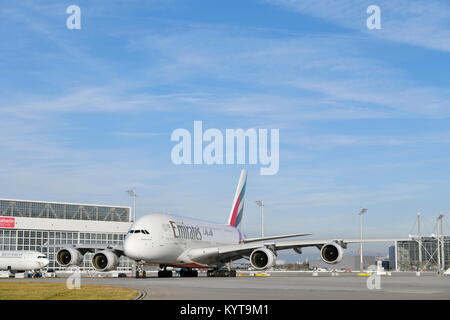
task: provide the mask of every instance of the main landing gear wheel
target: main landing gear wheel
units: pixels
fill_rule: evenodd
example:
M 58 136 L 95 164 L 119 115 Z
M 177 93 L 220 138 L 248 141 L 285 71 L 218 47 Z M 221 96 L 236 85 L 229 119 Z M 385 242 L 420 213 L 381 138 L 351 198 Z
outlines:
M 159 270 L 158 273 L 158 278 L 170 278 L 174 275 L 173 274 L 171 270 L 166 270 L 167 266 L 159 266 L 164 269 L 163 270 Z
M 198 277 L 198 272 L 197 270 L 193 270 L 189 268 L 190 269 L 181 269 L 180 272 L 180 277 Z
M 215 270 L 208 270 L 207 272 L 207 276 L 210 277 L 236 277 L 236 270 L 219 270 L 213 269 Z
M 172 271 L 165 270 L 162 270 L 158 271 L 158 277 L 161 278 L 171 278 L 173 276 Z

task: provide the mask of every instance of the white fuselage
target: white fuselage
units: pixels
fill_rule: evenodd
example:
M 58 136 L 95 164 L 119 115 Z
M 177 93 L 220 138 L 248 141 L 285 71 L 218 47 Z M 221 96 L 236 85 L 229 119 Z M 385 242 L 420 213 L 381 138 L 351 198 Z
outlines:
M 49 264 L 48 258 L 43 254 L 39 252 L 35 251 L 0 251 L 0 270 L 20 271 L 24 271 L 37 270 L 44 268 Z
M 131 227 L 126 236 L 124 243 L 124 252 L 126 256 L 134 260 L 142 260 L 149 263 L 154 263 L 181 266 L 194 267 L 205 266 L 209 265 L 212 261 L 205 260 L 201 262 L 193 260 L 196 248 L 209 248 L 213 251 L 218 246 L 239 244 L 243 237 L 237 228 L 227 225 L 219 224 L 166 214 L 149 214 L 137 220 Z

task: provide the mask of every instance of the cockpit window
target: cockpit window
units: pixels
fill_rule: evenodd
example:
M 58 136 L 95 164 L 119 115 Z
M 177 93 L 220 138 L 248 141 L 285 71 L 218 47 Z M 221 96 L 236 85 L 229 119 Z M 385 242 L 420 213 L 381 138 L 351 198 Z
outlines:
M 128 234 L 129 233 L 136 233 L 151 234 L 146 230 L 129 230 Z
M 44 256 L 39 256 L 37 257 L 38 259 L 41 258 L 46 259 L 48 257 Z

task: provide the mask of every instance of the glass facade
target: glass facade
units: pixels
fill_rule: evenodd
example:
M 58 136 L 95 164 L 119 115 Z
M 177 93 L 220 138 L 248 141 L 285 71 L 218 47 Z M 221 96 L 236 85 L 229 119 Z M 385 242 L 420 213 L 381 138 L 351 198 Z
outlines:
M 0 216 L 43 218 L 84 220 L 97 221 L 105 221 L 128 222 L 130 221 L 130 208 L 126 207 L 116 207 L 76 204 L 52 203 L 37 202 L 18 200 L 0 200 Z
M 397 244 L 396 256 L 397 264 L 397 270 L 405 271 L 426 270 L 437 270 L 438 263 L 439 257 L 438 259 L 437 240 L 434 238 L 430 238 L 426 237 L 422 239 L 421 252 L 422 258 L 422 262 L 420 262 L 419 246 L 419 241 L 398 241 Z M 440 261 L 444 263 L 444 269 L 450 268 L 450 237 L 446 236 L 444 239 L 444 254 L 442 257 L 442 248 L 440 254 Z
M 105 221 L 102 228 L 103 232 L 93 231 L 88 232 L 77 222 L 73 221 L 74 230 L 54 230 L 50 223 L 47 230 L 42 229 L 42 223 L 34 229 L 32 225 L 27 228 L 4 227 L 0 228 L 0 250 L 33 250 L 41 252 L 47 255 L 50 261 L 48 268 L 57 270 L 62 269 L 56 261 L 56 252 L 61 248 L 57 247 L 45 247 L 46 242 L 51 245 L 58 244 L 123 244 L 126 232 L 118 232 L 119 229 L 128 230 L 131 211 L 129 207 L 117 207 L 77 204 L 49 203 L 18 200 L 12 200 L 0 199 L 0 217 L 6 217 L 23 218 L 62 219 L 66 220 Z M 135 262 L 123 256 L 119 259 L 118 270 L 130 270 Z M 81 269 L 94 270 L 91 261 L 93 253 L 85 253 Z M 107 224 L 111 222 L 124 222 L 123 226 L 114 232 L 107 232 L 108 228 Z M 83 222 L 83 226 L 87 223 Z

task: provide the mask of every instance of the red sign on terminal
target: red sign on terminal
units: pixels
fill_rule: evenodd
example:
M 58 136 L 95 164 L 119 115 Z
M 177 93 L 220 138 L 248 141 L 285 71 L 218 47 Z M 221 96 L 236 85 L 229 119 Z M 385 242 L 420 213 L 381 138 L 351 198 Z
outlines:
M 7 217 L 0 217 L 0 228 L 14 228 L 15 226 L 15 218 Z

